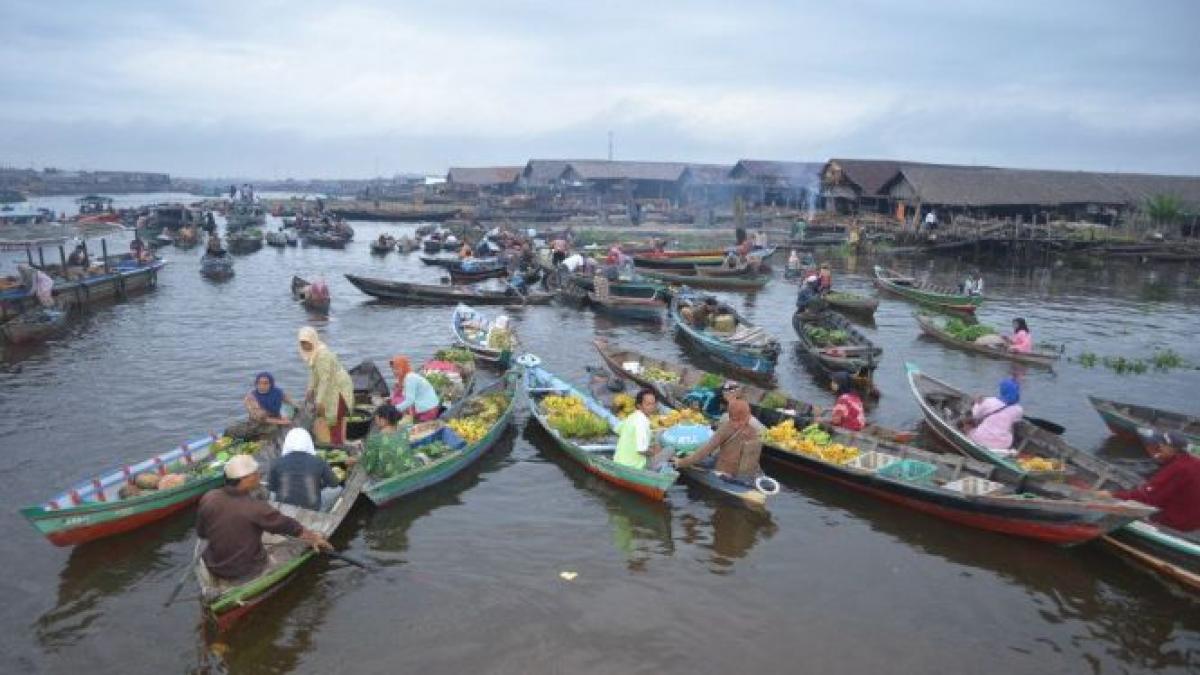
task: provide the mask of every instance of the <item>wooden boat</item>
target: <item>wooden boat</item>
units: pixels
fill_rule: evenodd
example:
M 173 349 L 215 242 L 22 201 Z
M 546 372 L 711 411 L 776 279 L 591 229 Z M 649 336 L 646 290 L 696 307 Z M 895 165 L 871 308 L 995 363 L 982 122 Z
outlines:
M 266 244 L 277 248 L 283 248 L 289 245 L 288 237 L 284 232 L 278 231 L 273 231 L 266 233 L 265 238 Z
M 442 243 L 440 239 L 427 238 L 422 243 L 422 250 L 426 253 L 432 255 L 439 253 L 442 249 Z
M 229 252 L 235 254 L 241 254 L 250 253 L 261 249 L 263 242 L 263 237 L 261 231 L 256 228 L 249 228 L 236 231 L 228 235 L 226 239 L 226 245 Z
M 966 313 L 974 313 L 976 309 L 984 300 L 983 296 L 962 295 L 951 289 L 941 288 L 921 284 L 916 280 L 880 266 L 875 266 L 874 270 L 876 287 L 917 303 L 942 310 Z
M 289 228 L 284 231 L 284 233 L 286 240 L 287 246 L 291 247 L 295 247 L 299 245 L 300 239 L 299 234 L 294 230 Z
M 515 306 L 547 304 L 555 298 L 553 293 L 534 292 L 522 294 L 511 287 L 504 290 L 494 290 L 472 287 L 420 284 L 364 277 L 353 275 L 346 275 L 347 279 L 361 291 L 383 301 L 398 304 L 449 304 L 468 303 L 474 305 L 500 305 Z
M 1015 429 L 1017 460 L 1005 457 L 973 441 L 959 427 L 959 421 L 969 414 L 972 397 L 953 386 L 924 374 L 914 364 L 906 364 L 910 386 L 928 424 L 938 438 L 959 452 L 996 466 L 998 475 L 1007 479 L 1025 480 L 1026 484 L 1040 480 L 1059 480 L 1076 487 L 1107 491 L 1132 489 L 1143 482 L 1144 477 L 1126 468 L 1112 464 L 1069 445 L 1059 437 L 1041 429 L 1027 421 L 1020 421 Z M 1138 522 L 1114 532 L 1106 541 L 1153 571 L 1189 586 L 1194 590 L 1200 590 L 1195 581 L 1200 578 L 1200 532 L 1183 533 L 1152 522 Z M 1020 466 L 1019 459 L 1028 456 L 1054 460 L 1062 466 L 1061 470 L 1047 474 L 1027 471 Z
M 387 255 L 394 249 L 396 241 L 394 237 L 386 236 L 382 240 L 378 239 L 371 242 L 370 247 L 371 253 L 377 255 Z
M 1090 491 L 1051 481 L 1017 479 L 991 464 L 959 456 L 928 452 L 874 437 L 836 430 L 831 431 L 831 441 L 858 449 L 860 454 L 850 462 L 797 451 L 764 440 L 764 455 L 789 466 L 888 502 L 969 527 L 1063 545 L 1079 544 L 1103 536 L 1152 513 L 1154 509 L 1137 503 L 1094 496 Z
M 710 328 L 697 328 L 684 318 L 683 309 L 711 297 L 692 293 L 686 289 L 674 296 L 669 307 L 669 317 L 679 333 L 689 342 L 735 371 L 754 377 L 773 377 L 774 370 L 780 351 L 779 342 L 762 329 L 751 324 L 731 307 L 718 303 L 721 313 L 731 315 L 737 327 L 728 334 L 716 332 Z
M 1142 405 L 1118 402 L 1089 396 L 1089 401 L 1113 433 L 1124 438 L 1142 443 L 1144 439 L 1138 434 L 1139 429 L 1151 429 L 1180 433 L 1188 439 L 1193 453 L 1200 452 L 1200 417 L 1192 416 Z
M 479 361 L 507 368 L 511 358 L 512 352 L 517 343 L 515 331 L 510 327 L 508 331 L 513 344 L 507 348 L 494 348 L 487 345 L 492 321 L 481 313 L 464 304 L 459 303 L 452 313 L 451 329 L 458 343 L 472 352 Z
M 440 267 L 448 269 L 460 262 L 457 257 L 443 256 L 423 256 L 419 259 L 426 265 Z
M 686 285 L 692 287 L 713 290 L 754 291 L 762 289 L 771 279 L 770 275 L 761 274 L 752 276 L 726 277 L 699 276 L 694 273 L 674 273 L 657 270 L 641 270 L 640 274 L 645 277 L 670 284 Z
M 586 296 L 590 305 L 597 311 L 617 317 L 637 320 L 660 321 L 667 303 L 655 297 L 641 298 L 620 296 L 612 294 L 607 278 L 598 275 L 593 281 L 594 292 L 588 292 Z
M 27 310 L 0 325 L 0 334 L 10 344 L 29 344 L 43 341 L 53 336 L 60 331 L 67 325 L 69 318 L 68 312 L 60 309 L 36 307 Z
M 841 291 L 832 291 L 824 294 L 822 298 L 830 308 L 841 312 L 867 316 L 873 316 L 879 304 L 879 300 L 876 298 L 859 295 Z
M 669 468 L 662 471 L 643 470 L 616 463 L 612 458 L 616 448 L 615 430 L 620 421 L 606 408 L 589 395 L 540 367 L 538 359 L 527 354 L 517 360 L 523 365 L 522 389 L 526 397 L 531 415 L 554 440 L 557 446 L 572 459 L 600 478 L 623 488 L 656 500 L 664 499 L 667 491 L 679 479 L 679 473 Z M 563 436 L 551 426 L 540 404 L 541 399 L 550 394 L 579 396 L 589 410 L 609 423 L 612 435 L 595 442 L 581 443 Z
M 648 256 L 633 256 L 634 266 L 640 269 L 670 272 L 678 272 L 691 271 L 698 267 L 717 267 L 722 265 L 725 259 L 724 252 L 716 255 L 706 256 L 696 256 L 669 258 L 659 258 Z
M 202 494 L 223 484 L 224 477 L 220 466 L 210 467 L 209 463 L 216 455 L 213 445 L 218 439 L 214 436 L 208 436 L 170 449 L 133 464 L 112 468 L 79 482 L 41 504 L 23 508 L 20 513 L 56 546 L 70 546 L 130 531 L 169 516 L 193 504 Z M 188 481 L 177 487 L 164 490 L 148 490 L 139 495 L 121 499 L 118 492 L 137 475 L 149 472 L 161 475 L 169 472 L 184 473 Z
M 332 249 L 344 249 L 349 241 L 346 237 L 335 233 L 325 232 L 307 232 L 302 238 L 304 245 Z
M 331 299 L 329 295 L 318 296 L 311 293 L 310 290 L 311 283 L 300 277 L 294 276 L 291 283 L 291 290 L 294 298 L 299 301 L 307 310 L 320 313 L 328 313 L 331 303 Z
M 646 279 L 609 281 L 609 294 L 629 298 L 653 298 L 666 299 L 669 295 L 665 286 L 657 282 Z M 547 280 L 555 282 L 559 286 L 573 286 L 579 290 L 582 295 L 595 291 L 595 276 L 583 274 L 569 274 L 562 270 L 548 272 Z
M 487 260 L 472 260 L 456 261 L 457 264 L 446 265 L 452 283 L 459 284 L 469 284 L 493 278 L 500 278 L 508 276 L 508 270 L 507 265 L 495 259 Z
M 500 391 L 506 392 L 508 403 L 503 412 L 483 437 L 474 443 L 464 443 L 459 439 L 460 446 L 429 464 L 383 480 L 368 479 L 364 492 L 374 505 L 382 507 L 404 496 L 448 480 L 468 467 L 493 447 L 509 427 L 516 407 L 517 389 L 520 379 L 516 373 L 509 371 L 503 379 L 481 390 L 475 396 L 483 396 Z M 467 398 L 461 406 L 441 418 L 445 421 L 469 415 L 472 398 Z
M 227 254 L 217 256 L 213 256 L 206 253 L 201 259 L 201 274 L 207 278 L 219 280 L 231 278 L 234 274 L 233 259 Z
M 882 354 L 882 349 L 876 346 L 853 326 L 847 319 L 832 311 L 825 311 L 814 315 L 798 311 L 793 314 L 793 327 L 799 338 L 800 345 L 820 366 L 827 374 L 840 371 L 859 376 L 867 376 L 874 371 Z M 842 331 L 847 337 L 847 345 L 820 345 L 813 335 L 813 330 Z
M 685 397 L 699 387 L 708 372 L 688 365 L 675 363 L 651 357 L 633 350 L 625 349 L 599 339 L 593 342 L 603 361 L 614 374 L 654 390 L 658 398 L 677 408 L 692 404 Z M 790 419 L 799 430 L 813 423 L 822 409 L 810 403 L 795 399 L 780 390 L 767 390 L 745 382 L 738 382 L 741 388 L 741 398 L 749 403 L 752 413 L 757 420 L 769 427 Z M 917 438 L 914 432 L 897 430 L 869 423 L 860 433 L 899 443 L 911 443 Z M 671 380 L 655 379 L 651 373 L 670 373 Z M 821 425 L 829 431 L 833 428 L 827 424 Z
M 200 597 L 206 616 L 214 622 L 218 631 L 224 631 L 280 589 L 298 569 L 318 554 L 310 545 L 299 539 L 264 533 L 261 538 L 268 554 L 268 564 L 262 572 L 250 580 L 241 582 L 224 580 L 212 576 L 199 555 L 206 543 L 198 540 L 194 571 L 201 590 Z M 287 504 L 271 502 L 274 507 L 284 514 L 300 521 L 303 526 L 327 538 L 333 534 L 346 516 L 362 491 L 367 478 L 363 469 L 357 465 L 350 469 L 341 494 L 328 511 L 314 511 Z
M 85 277 L 68 282 L 57 277 L 57 266 L 46 266 L 45 271 L 56 279 L 52 293 L 59 308 L 68 309 L 76 305 L 83 306 L 116 298 L 124 298 L 131 294 L 156 287 L 159 271 L 166 265 L 166 261 L 158 258 L 145 262 L 138 262 L 124 256 L 110 256 L 108 260 L 108 270 L 103 272 L 100 264 L 94 264 L 93 269 L 97 271 Z M 9 319 L 33 307 L 40 305 L 35 295 L 22 285 L 0 289 L 0 320 Z
M 410 253 L 417 249 L 419 245 L 417 241 L 408 236 L 404 236 L 397 239 L 396 248 L 398 252 L 403 254 Z
M 915 317 L 923 333 L 941 342 L 957 349 L 998 359 L 1012 361 L 1030 365 L 1052 368 L 1055 361 L 1059 359 L 1061 355 L 1055 353 L 1041 352 L 1020 353 L 1011 351 L 1005 346 L 996 347 L 960 340 L 944 329 L 934 317 L 917 313 Z
M 448 240 L 450 239 L 441 241 L 441 250 L 445 252 L 458 252 L 462 247 L 462 242 L 456 239 Z

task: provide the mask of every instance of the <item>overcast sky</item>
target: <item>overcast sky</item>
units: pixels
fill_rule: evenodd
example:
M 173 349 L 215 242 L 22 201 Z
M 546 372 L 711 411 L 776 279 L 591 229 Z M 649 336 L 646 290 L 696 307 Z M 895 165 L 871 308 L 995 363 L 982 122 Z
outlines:
M 185 176 L 364 177 L 405 171 L 440 172 L 452 165 L 523 164 L 529 157 L 604 158 L 611 129 L 617 158 L 725 162 L 746 158 L 822 161 L 830 157 L 888 158 L 1028 167 L 1200 174 L 1200 1 L 1105 2 L 1101 0 L 757 2 L 537 2 L 227 2 L 4 0 L 0 15 L 0 164 L 154 170 Z

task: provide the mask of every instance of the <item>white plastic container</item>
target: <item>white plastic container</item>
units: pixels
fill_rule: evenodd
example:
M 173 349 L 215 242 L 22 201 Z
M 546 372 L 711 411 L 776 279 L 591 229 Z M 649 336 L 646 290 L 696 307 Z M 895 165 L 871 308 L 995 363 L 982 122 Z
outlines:
M 976 496 L 992 494 L 1003 490 L 1005 486 L 1004 484 L 973 476 L 968 476 L 946 483 L 942 486 L 947 489 L 962 493 L 969 496 Z
M 900 457 L 876 451 L 869 451 L 858 456 L 847 464 L 846 466 L 867 471 L 877 471 L 885 467 L 900 461 Z

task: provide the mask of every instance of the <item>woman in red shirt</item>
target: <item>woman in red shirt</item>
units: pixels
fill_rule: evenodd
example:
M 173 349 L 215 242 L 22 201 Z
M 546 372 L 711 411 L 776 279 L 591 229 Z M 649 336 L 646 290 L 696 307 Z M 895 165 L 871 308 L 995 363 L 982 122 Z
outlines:
M 845 372 L 835 372 L 831 377 L 831 388 L 838 396 L 832 411 L 831 424 L 852 431 L 860 431 L 866 426 L 864 406 L 862 399 L 852 386 L 850 375 Z

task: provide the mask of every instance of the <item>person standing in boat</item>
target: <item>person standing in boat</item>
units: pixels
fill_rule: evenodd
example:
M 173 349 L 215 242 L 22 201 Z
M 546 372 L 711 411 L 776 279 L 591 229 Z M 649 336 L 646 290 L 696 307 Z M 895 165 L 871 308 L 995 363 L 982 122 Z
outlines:
M 657 412 L 658 404 L 656 397 L 652 390 L 644 388 L 638 391 L 635 396 L 635 410 L 621 422 L 617 429 L 618 439 L 613 461 L 619 464 L 642 470 L 657 470 L 666 459 L 664 450 L 656 445 L 649 417 Z
M 728 419 L 704 445 L 688 456 L 674 458 L 673 463 L 677 469 L 699 466 L 710 468 L 739 482 L 751 485 L 762 472 L 759 463 L 762 446 L 759 433 L 751 422 L 753 418 L 748 402 L 735 398 L 729 405 Z M 715 453 L 715 458 L 709 457 Z
M 280 458 L 270 464 L 268 487 L 273 496 L 274 501 L 316 511 L 333 504 L 342 489 L 336 476 L 328 464 L 317 456 L 311 435 L 304 428 L 292 428 L 285 437 Z M 355 458 L 349 458 L 351 464 Z
M 1015 318 L 1013 321 L 1013 332 L 1012 336 L 1004 336 L 1004 339 L 1007 344 L 1010 351 L 1016 353 L 1031 353 L 1033 350 L 1033 342 L 1030 331 L 1024 318 Z
M 316 416 L 313 423 L 314 432 L 319 441 L 340 445 L 345 442 L 346 417 L 353 401 L 353 385 L 350 375 L 342 366 L 338 358 L 320 339 L 315 329 L 307 326 L 300 329 L 298 336 L 299 352 L 310 371 L 305 402 L 315 404 Z
M 802 281 L 798 295 L 796 305 L 798 311 L 804 311 L 809 303 L 818 296 L 819 278 L 818 274 L 811 274 Z
M 1145 441 L 1151 455 L 1160 467 L 1145 483 L 1132 489 L 1113 491 L 1098 491 L 1097 495 L 1137 501 L 1158 508 L 1158 512 L 1150 517 L 1150 521 L 1184 532 L 1200 531 L 1200 458 L 1188 453 L 1189 442 L 1185 437 L 1175 432 L 1161 432 L 1150 429 L 1140 429 L 1139 433 Z
M 849 373 L 842 371 L 835 371 L 831 377 L 831 388 L 837 396 L 836 402 L 832 409 L 830 422 L 833 426 L 853 431 L 862 431 L 866 425 L 864 404 L 858 392 L 854 389 Z
M 206 245 L 206 255 L 213 257 L 220 257 L 226 255 L 226 251 L 223 249 L 220 237 L 214 230 L 209 235 Z
M 207 493 L 200 499 L 196 521 L 197 536 L 208 542 L 201 557 L 208 571 L 215 577 L 231 580 L 251 579 L 262 573 L 268 563 L 268 556 L 262 541 L 263 532 L 299 538 L 320 550 L 334 550 L 321 534 L 306 528 L 298 521 L 281 513 L 264 500 L 255 498 L 252 494 L 262 484 L 257 462 L 250 455 L 235 455 L 224 467 L 225 487 Z
M 414 423 L 436 420 L 440 413 L 440 400 L 436 390 L 426 377 L 412 371 L 411 364 L 408 358 L 402 355 L 396 355 L 391 359 L 390 363 L 396 382 L 391 398 L 392 405 L 402 414 L 411 412 Z
M 999 396 L 983 398 L 977 397 L 972 408 L 970 423 L 974 426 L 967 435 L 975 442 L 993 451 L 1011 451 L 1014 440 L 1013 429 L 1023 416 L 1023 408 L 1019 405 L 1020 395 L 1020 386 L 1014 378 L 1007 378 L 999 383 Z
M 37 299 L 38 303 L 44 308 L 50 308 L 54 306 L 53 292 L 54 280 L 42 271 L 22 262 L 16 267 L 26 290 Z

